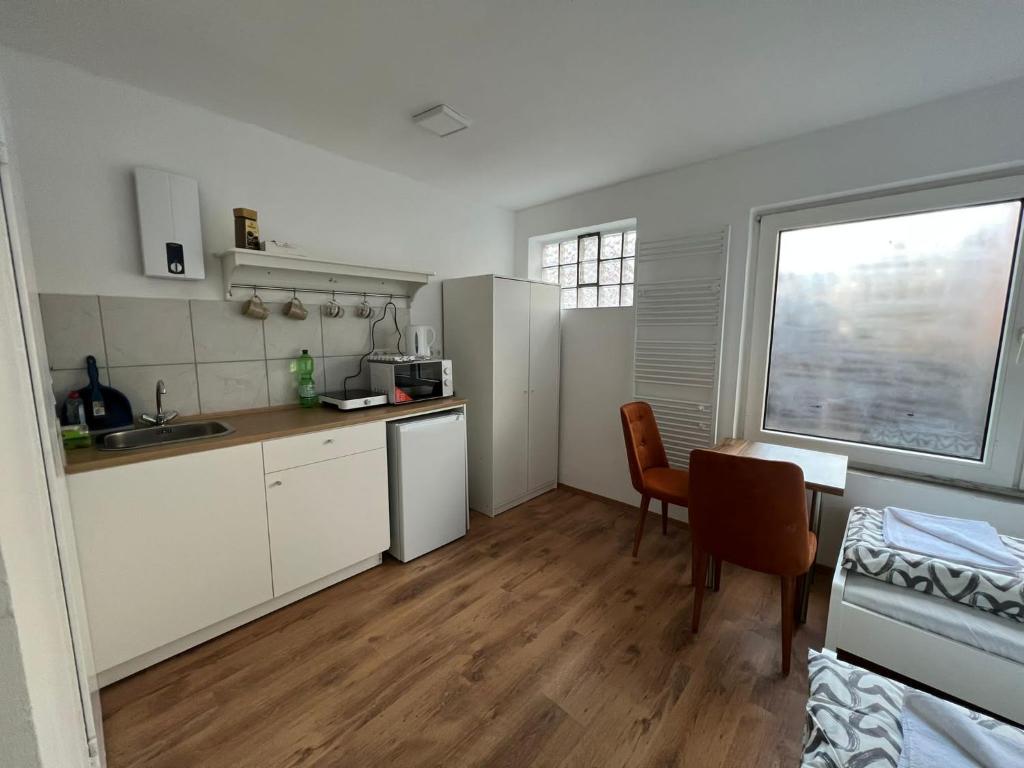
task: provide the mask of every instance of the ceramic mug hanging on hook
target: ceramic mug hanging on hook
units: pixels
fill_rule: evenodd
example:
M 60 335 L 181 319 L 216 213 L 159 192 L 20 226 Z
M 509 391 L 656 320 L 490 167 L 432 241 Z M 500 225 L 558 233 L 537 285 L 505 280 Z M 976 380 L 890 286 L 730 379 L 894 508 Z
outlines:
M 373 314 L 373 310 L 366 299 L 365 293 L 363 296 L 363 300 L 356 308 L 356 316 L 363 319 L 369 319 Z
M 271 313 L 254 289 L 252 297 L 244 303 L 242 310 L 244 315 L 255 319 L 262 320 L 266 319 Z
M 294 289 L 293 296 L 284 306 L 284 314 L 292 319 L 303 320 L 308 316 L 308 311 L 302 302 L 298 298 Z
M 341 305 L 337 303 L 336 296 L 333 292 L 331 295 L 331 299 L 322 306 L 322 312 L 326 317 L 333 318 L 341 318 L 344 314 L 344 309 Z

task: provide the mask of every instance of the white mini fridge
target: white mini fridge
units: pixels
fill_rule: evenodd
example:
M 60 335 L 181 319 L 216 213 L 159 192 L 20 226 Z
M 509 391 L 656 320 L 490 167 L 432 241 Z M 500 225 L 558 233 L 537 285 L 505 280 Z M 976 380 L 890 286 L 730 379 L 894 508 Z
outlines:
M 407 562 L 465 535 L 468 527 L 466 416 L 462 410 L 445 412 L 388 423 L 387 430 L 391 536 L 390 554 L 402 562 Z

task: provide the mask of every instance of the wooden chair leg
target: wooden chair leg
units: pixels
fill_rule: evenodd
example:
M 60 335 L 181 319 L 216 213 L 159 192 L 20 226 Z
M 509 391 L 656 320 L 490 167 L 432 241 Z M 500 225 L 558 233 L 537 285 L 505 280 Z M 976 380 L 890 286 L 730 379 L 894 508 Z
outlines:
M 641 539 L 643 534 L 645 521 L 648 514 L 650 501 L 650 496 L 643 494 L 641 502 L 640 513 L 636 530 L 633 549 L 633 558 L 638 557 L 638 552 Z
M 662 529 L 663 535 L 667 535 L 668 527 L 668 502 L 664 500 L 661 501 L 662 523 Z
M 790 671 L 791 653 L 795 619 L 794 612 L 796 588 L 796 578 L 791 576 L 781 576 L 781 608 L 782 612 L 781 621 L 782 645 L 782 672 L 785 677 Z
M 721 589 L 722 559 L 717 556 L 714 560 L 714 591 L 716 592 Z
M 692 546 L 694 592 L 692 623 L 691 628 L 694 635 L 698 632 L 704 595 L 708 561 L 708 554 L 699 551 L 696 547 Z

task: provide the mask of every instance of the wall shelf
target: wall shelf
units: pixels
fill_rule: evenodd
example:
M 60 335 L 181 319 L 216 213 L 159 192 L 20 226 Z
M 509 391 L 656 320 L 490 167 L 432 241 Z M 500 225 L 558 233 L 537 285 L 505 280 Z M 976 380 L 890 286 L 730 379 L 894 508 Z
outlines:
M 360 295 L 367 294 L 412 298 L 418 289 L 427 284 L 434 272 L 420 272 L 338 263 L 312 259 L 296 254 L 285 254 L 245 249 L 234 249 L 218 254 L 223 274 L 225 299 L 238 300 L 248 297 L 248 286 L 258 286 L 262 289 L 272 289 Z

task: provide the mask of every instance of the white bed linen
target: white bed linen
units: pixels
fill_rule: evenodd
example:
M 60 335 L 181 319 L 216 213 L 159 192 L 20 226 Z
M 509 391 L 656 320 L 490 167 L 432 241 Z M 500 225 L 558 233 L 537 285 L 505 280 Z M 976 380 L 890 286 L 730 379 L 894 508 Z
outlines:
M 1022 564 L 1004 544 L 995 528 L 985 521 L 945 517 L 894 507 L 884 507 L 883 512 L 883 536 L 888 546 L 967 566 L 1011 573 L 1022 571 Z
M 845 601 L 888 617 L 1006 658 L 1024 665 L 1024 624 L 1000 617 L 945 599 L 881 581 L 856 573 L 848 573 L 844 595 Z

